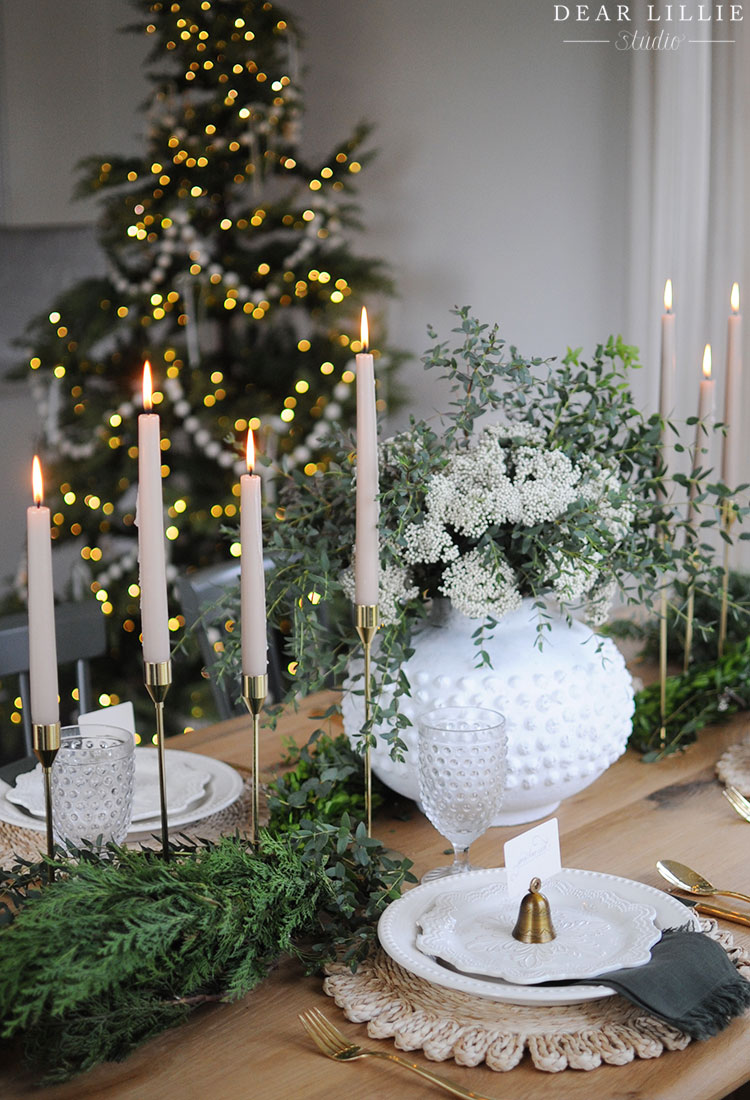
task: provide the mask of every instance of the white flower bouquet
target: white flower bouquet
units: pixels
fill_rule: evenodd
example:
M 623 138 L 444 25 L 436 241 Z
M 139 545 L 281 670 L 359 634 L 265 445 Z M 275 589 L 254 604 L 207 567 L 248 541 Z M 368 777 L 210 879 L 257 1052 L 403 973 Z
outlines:
M 580 612 L 595 624 L 603 621 L 615 592 L 644 603 L 652 599 L 664 576 L 688 564 L 693 576 L 701 559 L 698 531 L 686 540 L 678 529 L 685 524 L 664 491 L 660 444 L 662 422 L 656 414 L 646 419 L 633 404 L 627 376 L 637 366 L 635 350 L 616 338 L 598 347 L 588 364 L 570 350 L 561 362 L 524 359 L 497 334 L 459 309 L 461 345 L 451 351 L 438 342 L 423 359 L 426 368 L 448 379 L 454 396 L 446 413 L 434 422 L 412 418 L 408 429 L 381 443 L 380 520 L 381 547 L 380 630 L 374 669 L 384 683 L 398 685 L 389 711 L 374 713 L 380 727 L 389 720 L 398 746 L 398 693 L 410 691 L 400 668 L 410 651 L 411 635 L 436 598 L 447 598 L 457 610 L 477 620 L 478 661 L 483 659 L 482 637 L 526 596 L 537 600 L 542 610 L 551 596 L 565 613 Z M 291 698 L 343 680 L 353 646 L 352 628 L 355 444 L 350 434 L 338 427 L 329 442 L 334 459 L 313 477 L 292 470 L 267 529 L 266 548 L 276 565 L 269 587 L 269 613 L 287 639 Z M 710 494 L 703 481 L 680 480 L 700 504 Z M 225 647 L 224 667 L 234 662 L 232 638 Z

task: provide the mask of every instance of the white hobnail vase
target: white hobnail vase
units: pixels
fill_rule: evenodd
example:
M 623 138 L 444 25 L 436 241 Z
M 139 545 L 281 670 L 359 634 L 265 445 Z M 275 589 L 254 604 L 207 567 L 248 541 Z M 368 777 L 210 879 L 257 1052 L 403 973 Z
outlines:
M 441 706 L 482 706 L 504 714 L 508 739 L 508 767 L 504 805 L 493 825 L 512 825 L 536 820 L 554 811 L 561 801 L 588 786 L 624 752 L 630 731 L 635 699 L 632 682 L 621 653 L 610 639 L 597 636 L 584 624 L 553 615 L 539 645 L 537 626 L 539 613 L 531 600 L 524 600 L 522 608 L 504 617 L 483 645 L 493 666 L 477 668 L 478 650 L 472 637 L 480 623 L 455 611 L 447 601 L 440 600 L 413 638 L 413 654 L 402 667 L 411 686 L 411 696 L 400 696 L 397 709 L 413 723 L 400 734 L 408 749 L 403 762 L 393 761 L 382 736 L 371 752 L 372 770 L 385 784 L 406 797 L 418 800 L 417 734 L 416 723 L 420 713 Z M 346 689 L 343 700 L 344 727 L 351 740 L 356 740 L 364 720 L 363 696 Z M 362 661 L 351 661 L 351 673 L 361 675 Z M 386 690 L 378 701 L 386 707 L 392 696 Z

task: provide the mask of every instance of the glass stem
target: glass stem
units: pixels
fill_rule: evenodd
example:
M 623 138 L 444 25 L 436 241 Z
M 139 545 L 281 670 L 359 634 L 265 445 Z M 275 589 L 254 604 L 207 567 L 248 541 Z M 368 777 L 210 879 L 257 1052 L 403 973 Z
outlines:
M 469 848 L 468 846 L 462 849 L 458 849 L 454 847 L 454 859 L 452 869 L 455 872 L 470 870 L 469 859 Z

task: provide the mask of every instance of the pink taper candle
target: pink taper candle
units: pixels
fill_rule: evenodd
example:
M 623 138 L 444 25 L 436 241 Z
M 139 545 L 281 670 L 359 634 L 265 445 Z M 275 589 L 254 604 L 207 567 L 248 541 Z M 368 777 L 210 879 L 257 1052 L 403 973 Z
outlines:
M 699 468 L 707 469 L 711 464 L 711 449 L 714 415 L 714 396 L 715 384 L 712 376 L 712 361 L 711 344 L 705 344 L 702 365 L 702 378 L 700 383 L 695 446 L 692 459 L 693 473 Z M 695 486 L 691 484 L 688 509 L 688 523 L 692 522 L 695 515 Z
M 356 396 L 357 400 L 356 419 L 357 446 L 356 457 L 356 524 L 355 547 L 355 603 L 362 605 L 378 605 L 379 583 L 378 495 L 379 487 L 376 404 L 373 356 L 367 351 L 369 336 L 366 310 L 363 306 L 361 321 L 361 343 L 364 350 L 356 356 Z
M 267 635 L 264 567 L 263 560 L 261 501 L 261 478 L 253 473 L 255 458 L 252 433 L 249 429 L 247 443 L 247 462 L 248 472 L 240 478 L 241 502 L 241 631 L 242 671 L 245 676 L 262 676 L 267 674 Z
M 740 481 L 740 469 L 739 450 L 741 445 L 742 387 L 742 319 L 739 309 L 739 285 L 735 282 L 732 287 L 730 302 L 731 311 L 728 321 L 728 335 L 726 365 L 724 420 L 726 426 L 723 444 L 721 477 L 724 483 L 733 489 Z
M 137 516 L 139 555 L 142 644 L 144 661 L 156 663 L 168 661 L 170 657 L 165 542 L 161 468 L 160 420 L 158 415 L 152 412 L 152 384 L 150 363 L 144 363 L 143 382 L 143 403 L 145 412 L 138 417 L 138 487 Z
M 667 279 L 664 292 L 664 312 L 661 318 L 661 360 L 659 413 L 664 423 L 662 434 L 662 457 L 668 479 L 673 446 L 672 431 L 667 422 L 674 414 L 676 365 L 675 344 L 675 316 L 672 310 L 673 300 L 671 279 Z
M 51 724 L 59 722 L 58 681 L 49 508 L 42 505 L 43 492 L 41 468 L 38 457 L 34 455 L 32 471 L 33 498 L 35 502 L 27 511 L 28 607 L 29 639 L 29 669 L 31 704 L 31 721 L 35 724 Z
M 697 412 L 699 423 L 696 441 L 700 444 L 698 450 L 705 448 L 710 444 L 710 437 L 700 430 L 701 422 L 710 433 L 714 417 L 714 381 L 712 377 L 712 353 L 710 344 L 705 344 L 702 365 L 702 378 L 700 383 L 698 413 Z

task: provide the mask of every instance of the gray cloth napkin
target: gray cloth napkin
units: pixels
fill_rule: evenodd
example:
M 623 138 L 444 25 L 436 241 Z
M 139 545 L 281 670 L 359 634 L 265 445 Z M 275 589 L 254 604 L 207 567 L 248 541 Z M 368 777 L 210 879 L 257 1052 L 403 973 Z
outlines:
M 742 1014 L 750 1007 L 750 982 L 740 975 L 723 948 L 715 941 L 700 932 L 668 928 L 652 949 L 651 961 L 642 966 L 628 968 L 564 984 L 605 985 L 695 1039 L 705 1039 L 722 1030 L 733 1018 Z

